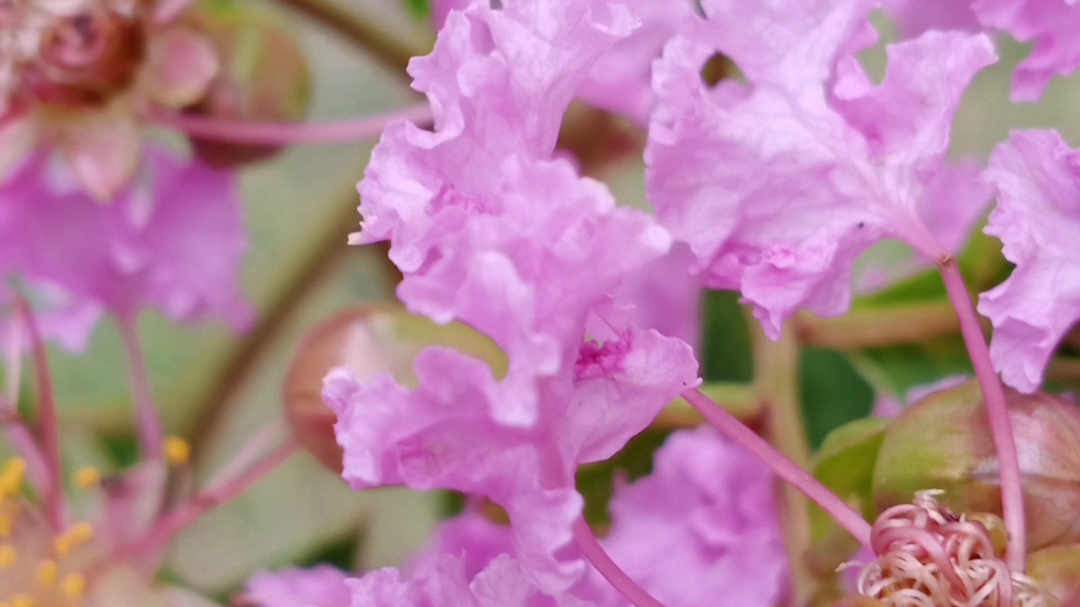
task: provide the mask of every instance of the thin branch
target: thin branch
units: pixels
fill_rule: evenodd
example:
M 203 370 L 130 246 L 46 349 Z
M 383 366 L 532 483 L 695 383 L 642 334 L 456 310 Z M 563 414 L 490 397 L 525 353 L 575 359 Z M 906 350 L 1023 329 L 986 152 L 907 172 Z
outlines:
M 304 302 L 347 256 L 361 251 L 347 245 L 348 234 L 358 226 L 356 192 L 350 192 L 339 213 L 327 223 L 328 227 L 296 270 L 285 280 L 283 285 L 272 298 L 269 306 L 261 315 L 257 324 L 221 369 L 196 410 L 195 420 L 186 435 L 191 445 L 193 466 L 198 469 L 207 447 L 212 441 L 220 421 L 226 418 L 235 400 L 234 396 L 265 350 L 278 336 L 287 323 L 300 308 Z M 392 283 L 387 285 L 390 291 L 397 280 L 397 274 L 390 274 Z
M 138 334 L 135 315 L 125 315 L 118 318 L 123 346 L 127 357 L 136 415 L 139 441 L 143 456 L 150 461 L 164 462 L 164 435 L 160 413 L 154 401 L 154 397 L 144 354 Z
M 1016 445 L 1003 387 L 992 363 L 986 341 L 970 296 L 955 260 L 947 254 L 939 259 L 938 265 L 948 294 L 959 320 L 962 334 L 983 395 L 998 458 L 1002 498 L 1003 519 L 1009 536 L 1007 551 L 1007 561 L 1011 570 L 1017 573 L 1024 573 L 1026 566 L 1026 537 L 1023 486 Z
M 379 136 L 388 123 L 400 119 L 407 119 L 420 123 L 431 122 L 431 110 L 426 102 L 403 109 L 363 117 L 358 119 L 333 122 L 303 122 L 289 123 L 247 122 L 229 119 L 159 111 L 151 113 L 151 119 L 160 125 L 183 132 L 192 137 L 241 144 L 264 145 L 313 144 L 348 143 Z
M 793 324 L 801 344 L 844 350 L 889 346 L 901 344 L 919 343 L 929 339 L 958 333 L 960 326 L 950 301 L 941 301 L 872 309 L 854 310 L 839 318 L 822 319 L 808 312 L 801 312 L 795 315 Z
M 425 53 L 425 50 L 409 47 L 393 36 L 388 34 L 387 30 L 340 6 L 331 0 L 279 0 L 283 5 L 288 6 L 319 22 L 369 53 L 396 74 L 407 79 L 406 68 L 411 57 Z

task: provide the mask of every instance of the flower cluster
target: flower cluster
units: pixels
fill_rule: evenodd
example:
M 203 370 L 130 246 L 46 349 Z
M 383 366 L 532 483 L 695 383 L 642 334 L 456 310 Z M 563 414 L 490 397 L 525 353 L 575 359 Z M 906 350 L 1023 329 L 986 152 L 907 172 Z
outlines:
M 325 565 L 256 574 L 234 600 L 242 607 L 700 607 L 711 604 L 876 607 L 1054 607 L 1080 598 L 1074 510 L 1080 481 L 1080 415 L 1074 405 L 1042 391 L 1053 360 L 1080 320 L 1080 154 L 1053 130 L 1014 131 L 983 162 L 950 158 L 952 120 L 973 80 L 996 62 L 1003 34 L 1034 45 L 1012 74 L 1012 100 L 1037 102 L 1050 80 L 1080 68 L 1080 3 L 1067 0 L 668 0 L 441 0 L 430 8 L 438 34 L 430 53 L 410 60 L 407 73 L 427 104 L 389 117 L 325 125 L 290 124 L 307 106 L 307 70 L 282 28 L 243 9 L 179 0 L 0 0 L 0 299 L 8 376 L 0 420 L 19 454 L 0 474 L 0 607 L 206 604 L 155 578 L 167 541 L 205 511 L 236 496 L 303 445 L 356 491 L 393 487 L 458 494 L 464 508 L 439 524 L 426 546 L 400 567 L 351 574 Z M 242 331 L 255 315 L 237 286 L 247 242 L 235 169 L 291 143 L 350 140 L 382 132 L 359 186 L 361 224 L 350 245 L 383 244 L 396 272 L 396 303 L 346 312 L 312 331 L 285 381 L 284 400 L 294 438 L 271 450 L 261 433 L 203 490 L 190 491 L 187 442 L 165 438 L 136 331 L 138 313 L 149 306 L 180 322 L 217 316 Z M 812 460 L 798 401 L 799 348 L 853 309 L 857 260 L 884 240 L 898 241 L 918 259 L 893 276 L 927 269 L 941 301 L 869 313 L 815 343 L 854 350 L 956 337 L 976 380 L 938 382 L 893 419 L 869 418 L 834 429 Z M 140 463 L 106 480 L 90 468 L 72 477 L 100 503 L 96 517 L 71 515 L 44 339 L 79 350 L 104 313 L 117 317 L 130 362 Z M 736 291 L 753 319 L 754 384 L 730 387 L 704 381 L 712 336 L 703 331 L 699 300 L 711 290 Z M 618 201 L 600 163 L 577 149 L 620 128 L 619 152 L 641 151 L 644 204 Z M 614 473 L 610 495 L 596 498 L 583 481 L 648 429 L 666 433 L 631 480 Z M 966 284 L 960 265 L 979 226 L 1014 267 Z M 897 42 L 885 46 L 885 76 L 876 81 L 861 58 L 880 41 L 870 15 L 880 7 L 897 24 Z M 291 3 L 393 57 L 393 44 L 357 24 L 338 23 L 332 6 L 296 0 Z M 34 359 L 36 429 L 19 408 L 22 351 Z M 150 124 L 181 132 L 189 153 L 146 140 Z M 850 589 L 833 569 L 848 567 L 860 543 L 869 562 Z M 880 301 L 911 298 L 911 282 L 880 297 Z

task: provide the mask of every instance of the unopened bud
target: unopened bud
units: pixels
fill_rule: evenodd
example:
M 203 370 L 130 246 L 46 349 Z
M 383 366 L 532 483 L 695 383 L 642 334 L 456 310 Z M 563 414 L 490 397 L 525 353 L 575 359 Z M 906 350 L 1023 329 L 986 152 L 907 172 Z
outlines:
M 931 395 L 910 407 L 887 430 L 878 457 L 873 480 L 873 498 L 878 511 L 907 502 L 912 493 L 931 488 L 944 490 L 937 500 L 957 512 L 986 512 L 1001 515 L 1001 495 L 998 461 L 985 407 L 977 383 L 970 382 Z M 1029 552 L 1052 545 L 1069 544 L 1080 541 L 1080 519 L 1075 515 L 1080 509 L 1080 408 L 1045 394 L 1024 395 L 1008 389 L 1006 395 L 1017 448 L 1024 489 Z
M 203 11 L 199 16 L 201 29 L 212 41 L 221 60 L 221 69 L 201 102 L 189 111 L 196 114 L 245 122 L 291 122 L 304 118 L 310 103 L 310 77 L 306 56 L 286 25 L 271 16 L 229 3 L 226 7 Z M 275 146 L 238 144 L 195 138 L 193 142 L 196 152 L 202 159 L 215 166 L 232 166 L 268 158 L 281 150 Z

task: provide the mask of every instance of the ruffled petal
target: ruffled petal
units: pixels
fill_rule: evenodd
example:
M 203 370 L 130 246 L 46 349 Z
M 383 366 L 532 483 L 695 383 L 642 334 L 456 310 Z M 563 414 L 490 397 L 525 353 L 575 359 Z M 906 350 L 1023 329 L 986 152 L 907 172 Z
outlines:
M 1030 393 L 1040 385 L 1047 362 L 1065 333 L 1080 317 L 1080 207 L 1080 152 L 1070 149 L 1055 131 L 1013 131 L 1008 141 L 998 145 L 991 156 L 986 176 L 998 189 L 998 205 L 991 214 L 986 232 L 1002 239 L 1004 256 L 1017 265 L 1008 280 L 980 297 L 978 311 L 992 321 L 994 328 L 990 349 L 992 359 L 1005 382 L 1021 391 Z

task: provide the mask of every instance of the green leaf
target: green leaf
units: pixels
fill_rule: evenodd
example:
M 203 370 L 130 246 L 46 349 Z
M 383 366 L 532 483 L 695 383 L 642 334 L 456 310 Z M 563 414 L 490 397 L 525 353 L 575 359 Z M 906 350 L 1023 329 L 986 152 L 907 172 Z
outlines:
M 730 291 L 704 291 L 702 306 L 702 321 L 701 372 L 705 381 L 722 382 L 749 382 L 753 380 L 753 356 L 750 337 L 743 308 L 739 302 L 739 293 Z
M 652 473 L 653 455 L 672 432 L 668 429 L 653 429 L 649 428 L 631 439 L 619 453 L 607 460 L 579 468 L 577 475 L 577 488 L 585 499 L 584 516 L 589 523 L 595 525 L 610 524 L 610 516 L 608 506 L 614 491 L 615 479 L 617 475 L 627 480 L 633 480 Z
M 804 348 L 801 353 L 800 364 L 800 392 L 808 435 L 812 446 L 819 446 L 827 435 L 836 428 L 848 422 L 864 417 L 870 413 L 874 403 L 875 395 L 872 387 L 859 373 L 844 354 L 834 350 L 818 348 Z
M 431 13 L 431 9 L 429 0 L 403 0 L 406 8 L 413 17 L 420 21 L 428 19 Z
M 901 345 L 885 348 L 867 349 L 861 352 L 860 361 L 865 363 L 884 380 L 888 389 L 901 398 L 912 388 L 933 383 L 949 376 L 964 375 L 971 375 L 973 371 L 962 337 L 958 334 L 926 341 L 922 343 Z

